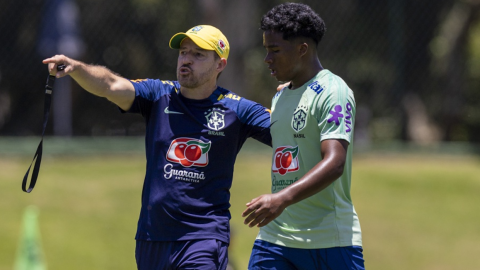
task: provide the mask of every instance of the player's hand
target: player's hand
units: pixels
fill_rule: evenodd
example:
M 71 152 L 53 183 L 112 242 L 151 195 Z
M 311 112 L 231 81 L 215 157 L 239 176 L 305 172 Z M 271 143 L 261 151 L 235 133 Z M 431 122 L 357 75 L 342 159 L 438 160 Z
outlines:
M 242 217 L 246 217 L 243 223 L 251 227 L 262 227 L 266 225 L 276 218 L 282 213 L 286 206 L 283 205 L 282 198 L 277 194 L 266 194 L 258 197 L 246 204 L 247 208 L 242 214 Z
M 280 91 L 284 88 L 289 86 L 290 82 L 286 82 L 286 83 L 278 85 L 277 90 L 277 92 Z
M 48 70 L 50 75 L 55 76 L 59 78 L 63 77 L 72 72 L 75 70 L 75 65 L 76 61 L 67 57 L 63 55 L 55 55 L 55 56 L 45 59 L 42 61 L 44 64 L 48 64 Z M 60 65 L 65 65 L 65 69 L 58 71 L 56 67 Z

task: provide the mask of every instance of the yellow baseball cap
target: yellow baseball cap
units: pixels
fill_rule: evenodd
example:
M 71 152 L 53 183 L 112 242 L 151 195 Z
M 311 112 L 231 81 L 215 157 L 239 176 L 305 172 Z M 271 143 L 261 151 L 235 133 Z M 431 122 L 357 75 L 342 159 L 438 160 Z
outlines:
M 222 58 L 227 59 L 229 54 L 230 47 L 228 41 L 221 31 L 213 26 L 207 25 L 200 25 L 192 28 L 185 33 L 181 32 L 174 35 L 170 40 L 169 44 L 170 48 L 175 49 L 179 49 L 182 41 L 187 37 L 188 37 L 198 46 L 203 49 L 208 50 L 214 50 Z

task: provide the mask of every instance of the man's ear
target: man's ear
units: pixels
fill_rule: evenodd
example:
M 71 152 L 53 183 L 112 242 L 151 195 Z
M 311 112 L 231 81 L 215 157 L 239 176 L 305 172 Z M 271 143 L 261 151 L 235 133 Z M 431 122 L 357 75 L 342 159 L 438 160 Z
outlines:
M 308 51 L 308 47 L 309 47 L 308 43 L 304 42 L 298 45 L 298 46 L 300 57 L 303 57 Z
M 218 61 L 217 70 L 219 73 L 223 71 L 225 68 L 227 64 L 227 60 L 225 58 L 221 58 L 219 62 Z

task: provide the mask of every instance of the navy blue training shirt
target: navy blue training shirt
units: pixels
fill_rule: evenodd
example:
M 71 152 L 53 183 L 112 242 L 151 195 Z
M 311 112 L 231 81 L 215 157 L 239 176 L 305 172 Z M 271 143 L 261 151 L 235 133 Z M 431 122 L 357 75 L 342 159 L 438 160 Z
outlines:
M 248 137 L 252 137 L 271 147 L 270 122 L 270 112 L 259 104 L 240 97 L 228 90 L 218 87 L 209 98 L 202 100 L 187 99 L 180 94 L 178 82 L 146 79 L 132 81 L 136 94 L 134 102 L 128 112 L 141 113 L 146 121 L 146 152 L 147 166 L 142 195 L 142 204 L 136 236 L 136 240 L 163 241 L 170 241 L 200 239 L 217 239 L 229 243 L 230 193 L 236 156 Z

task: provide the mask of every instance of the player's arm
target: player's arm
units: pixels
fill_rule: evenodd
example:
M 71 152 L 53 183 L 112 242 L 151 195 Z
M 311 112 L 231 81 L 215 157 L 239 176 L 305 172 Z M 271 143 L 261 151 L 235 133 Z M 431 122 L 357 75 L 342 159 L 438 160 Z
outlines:
M 135 89 L 130 81 L 114 73 L 105 67 L 93 65 L 89 65 L 82 62 L 67 57 L 63 55 L 56 55 L 53 57 L 43 60 L 43 64 L 48 64 L 49 73 L 59 78 L 64 76 L 69 75 L 83 88 L 87 91 L 95 95 L 106 98 L 118 106 L 125 111 L 129 109 L 133 103 L 135 96 Z M 62 63 L 67 67 L 62 71 L 57 71 L 56 67 Z
M 246 217 L 244 223 L 251 227 L 255 226 L 262 227 L 266 225 L 280 215 L 286 207 L 305 199 L 323 190 L 340 177 L 343 173 L 349 143 L 344 140 L 330 139 L 321 142 L 321 151 L 323 159 L 300 179 L 279 192 L 274 194 L 267 194 L 259 196 L 248 203 L 246 210 L 242 213 L 242 217 Z

